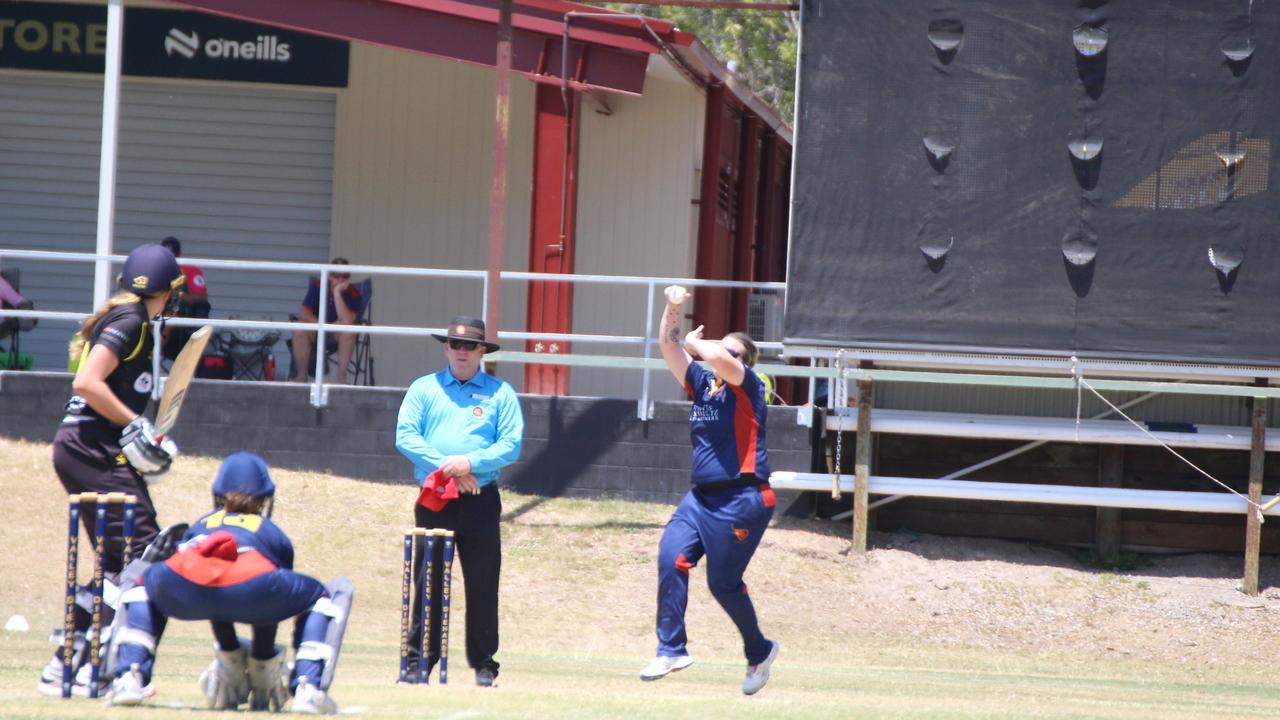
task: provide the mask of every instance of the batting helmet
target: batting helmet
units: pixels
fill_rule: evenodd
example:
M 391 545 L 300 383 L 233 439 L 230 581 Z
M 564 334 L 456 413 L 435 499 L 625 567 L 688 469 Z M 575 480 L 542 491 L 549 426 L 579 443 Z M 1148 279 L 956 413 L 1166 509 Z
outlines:
M 138 295 L 145 296 L 157 294 L 170 289 L 175 289 L 182 284 L 184 278 L 174 254 L 160 244 L 142 244 L 129 253 L 117 282 L 120 288 Z

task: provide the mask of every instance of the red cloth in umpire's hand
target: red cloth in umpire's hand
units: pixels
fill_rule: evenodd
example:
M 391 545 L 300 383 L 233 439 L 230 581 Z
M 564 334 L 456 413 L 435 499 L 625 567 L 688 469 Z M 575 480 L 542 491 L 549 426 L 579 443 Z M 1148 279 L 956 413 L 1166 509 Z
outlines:
M 458 487 L 454 478 L 445 476 L 441 470 L 437 469 L 424 480 L 417 503 L 435 512 L 439 511 L 445 507 L 449 501 L 459 497 Z

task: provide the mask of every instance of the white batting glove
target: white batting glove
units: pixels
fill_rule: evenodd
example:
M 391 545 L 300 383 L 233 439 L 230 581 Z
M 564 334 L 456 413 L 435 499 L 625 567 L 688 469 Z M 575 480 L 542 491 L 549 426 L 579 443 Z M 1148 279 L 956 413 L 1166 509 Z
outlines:
M 140 415 L 124 427 L 120 437 L 121 450 L 130 464 L 142 475 L 152 475 L 162 473 L 168 469 L 177 450 L 176 444 L 166 438 L 162 442 L 156 439 L 153 425 L 148 419 Z

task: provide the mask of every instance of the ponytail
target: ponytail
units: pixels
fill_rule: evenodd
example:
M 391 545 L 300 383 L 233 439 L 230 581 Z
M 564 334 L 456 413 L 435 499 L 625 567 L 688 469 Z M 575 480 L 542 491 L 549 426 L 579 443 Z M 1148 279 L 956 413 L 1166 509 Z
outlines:
M 84 348 L 96 327 L 107 313 L 114 308 L 127 304 L 140 302 L 143 300 L 142 296 L 126 291 L 120 291 L 111 297 L 88 318 L 82 324 L 80 330 L 73 338 L 69 346 L 70 357 L 79 358 Z

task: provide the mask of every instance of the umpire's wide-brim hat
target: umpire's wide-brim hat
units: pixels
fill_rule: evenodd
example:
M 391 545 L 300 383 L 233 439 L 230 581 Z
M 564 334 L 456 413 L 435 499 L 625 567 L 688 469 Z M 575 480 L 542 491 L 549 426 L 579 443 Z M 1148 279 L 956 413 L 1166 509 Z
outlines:
M 485 348 L 486 352 L 497 352 L 500 348 L 499 344 L 486 341 L 486 327 L 484 321 L 478 318 L 466 316 L 456 316 L 450 322 L 446 330 L 446 334 L 431 334 L 442 343 L 452 339 L 479 343 Z

